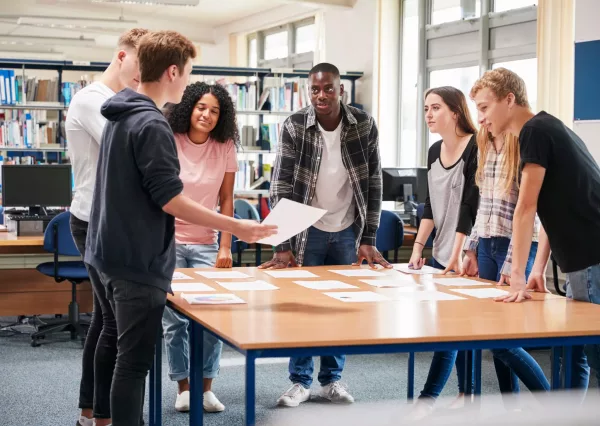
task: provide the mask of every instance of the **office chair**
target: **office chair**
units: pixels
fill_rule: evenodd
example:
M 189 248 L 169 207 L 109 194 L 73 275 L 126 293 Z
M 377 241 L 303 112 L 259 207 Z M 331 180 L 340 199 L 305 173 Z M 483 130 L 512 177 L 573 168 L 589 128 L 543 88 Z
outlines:
M 59 261 L 59 256 L 80 256 L 70 231 L 70 212 L 66 211 L 58 215 L 51 220 L 45 231 L 43 248 L 54 255 L 53 261 L 40 264 L 36 268 L 40 273 L 53 278 L 58 283 L 68 280 L 71 284 L 71 300 L 68 311 L 68 318 L 39 326 L 36 332 L 31 335 L 31 345 L 35 347 L 39 346 L 39 340 L 52 333 L 68 331 L 71 333 L 71 340 L 75 340 L 79 336 L 84 341 L 90 322 L 80 320 L 76 289 L 78 284 L 89 280 L 87 269 L 82 261 Z
M 247 243 L 241 241 L 234 235 L 232 235 L 231 252 L 236 254 L 236 261 L 233 262 L 233 266 L 242 266 L 242 252 L 249 247 Z M 220 247 L 221 231 L 218 234 L 218 242 Z M 237 214 L 234 214 L 234 218 L 241 219 Z
M 398 249 L 402 246 L 404 235 L 404 225 L 402 219 L 394 212 L 383 210 L 382 209 L 380 219 L 380 224 L 376 234 L 376 247 L 378 251 L 382 253 L 385 258 L 389 261 L 388 252 L 393 249 L 394 252 L 394 263 L 398 263 Z
M 236 199 L 234 202 L 234 212 L 238 215 L 243 219 L 249 219 L 259 221 L 261 220 L 257 210 L 255 206 L 248 201 L 244 199 Z

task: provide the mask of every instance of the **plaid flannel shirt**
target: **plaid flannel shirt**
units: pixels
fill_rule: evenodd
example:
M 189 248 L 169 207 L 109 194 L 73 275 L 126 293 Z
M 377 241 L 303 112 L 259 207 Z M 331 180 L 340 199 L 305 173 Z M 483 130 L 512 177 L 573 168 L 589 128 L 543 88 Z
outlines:
M 382 179 L 377 127 L 373 118 L 365 112 L 342 103 L 342 122 L 341 139 L 342 159 L 349 176 L 354 195 L 355 207 L 355 219 L 353 225 L 356 236 L 356 250 L 361 244 L 374 245 L 380 218 L 382 198 Z M 324 143 L 321 133 L 318 127 L 314 107 L 308 106 L 287 118 L 283 124 L 274 165 L 270 190 L 270 201 L 273 208 L 282 197 L 304 204 L 310 205 L 314 196 Z M 291 239 L 274 248 L 277 252 L 294 250 L 298 264 L 302 264 L 306 246 L 308 229 Z
M 484 178 L 480 188 L 480 202 L 474 227 L 464 246 L 464 250 L 469 250 L 477 252 L 479 238 L 503 237 L 511 239 L 506 258 L 501 270 L 502 275 L 511 276 L 512 254 L 512 235 L 514 211 L 518 200 L 519 190 L 515 181 L 507 194 L 499 184 L 506 178 L 506 174 L 502 169 L 502 164 L 505 153 L 504 145 L 498 153 L 490 140 L 491 145 L 487 152 L 487 158 L 483 159 L 479 158 L 479 161 L 485 161 L 484 168 Z M 537 242 L 539 238 L 540 222 L 536 214 L 534 225 L 533 241 Z

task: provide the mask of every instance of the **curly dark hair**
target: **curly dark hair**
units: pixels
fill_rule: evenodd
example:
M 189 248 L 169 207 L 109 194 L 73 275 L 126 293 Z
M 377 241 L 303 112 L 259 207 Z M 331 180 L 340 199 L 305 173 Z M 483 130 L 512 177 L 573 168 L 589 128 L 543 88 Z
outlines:
M 166 112 L 167 119 L 174 133 L 189 133 L 191 116 L 197 102 L 206 94 L 210 93 L 218 99 L 220 109 L 220 113 L 217 124 L 210 134 L 211 137 L 218 142 L 224 143 L 231 139 L 238 148 L 240 140 L 236 116 L 236 111 L 232 100 L 226 88 L 221 85 L 217 84 L 210 85 L 203 82 L 196 82 L 187 86 L 184 92 L 181 102 L 175 105 L 169 105 Z

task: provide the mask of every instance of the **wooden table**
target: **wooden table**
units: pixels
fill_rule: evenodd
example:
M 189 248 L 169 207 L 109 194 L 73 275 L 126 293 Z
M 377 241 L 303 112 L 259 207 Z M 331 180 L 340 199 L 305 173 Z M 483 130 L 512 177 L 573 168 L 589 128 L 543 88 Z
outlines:
M 43 249 L 43 235 L 37 236 L 24 236 L 18 237 L 13 233 L 4 231 L 0 233 L 0 254 L 13 254 L 46 253 Z
M 207 330 L 246 356 L 246 425 L 255 425 L 255 359 L 262 357 L 296 357 L 343 354 L 365 354 L 434 351 L 441 350 L 467 350 L 472 357 L 484 349 L 522 347 L 566 347 L 565 383 L 570 383 L 570 348 L 574 345 L 600 343 L 600 306 L 570 300 L 550 294 L 533 293 L 533 300 L 518 304 L 497 303 L 490 299 L 481 299 L 465 296 L 464 300 L 442 301 L 426 301 L 394 300 L 372 303 L 345 303 L 324 295 L 322 291 L 308 289 L 293 283 L 296 279 L 276 279 L 255 268 L 234 268 L 239 271 L 277 286 L 280 290 L 229 292 L 210 280 L 195 274 L 196 270 L 184 269 L 179 271 L 214 288 L 220 293 L 235 293 L 248 303 L 237 305 L 190 305 L 177 294 L 168 296 L 168 304 L 191 320 L 191 382 L 190 425 L 203 425 L 202 392 L 202 333 Z M 327 267 L 300 268 L 315 273 L 319 278 L 306 278 L 302 280 L 337 280 L 394 298 L 404 290 L 396 288 L 378 288 L 362 283 L 361 279 L 391 279 L 408 276 L 392 269 L 384 271 L 385 277 L 349 278 L 329 271 L 351 267 L 331 266 Z M 151 425 L 161 425 L 161 351 L 158 349 L 151 376 L 150 415 Z M 433 290 L 463 296 L 452 292 L 450 287 L 434 284 L 435 276 L 413 276 L 409 276 L 419 285 L 415 291 Z M 557 364 L 558 351 L 553 351 L 552 388 L 560 387 Z M 480 374 L 480 355 L 479 372 L 473 363 L 477 381 Z M 409 379 L 414 371 L 414 364 L 409 366 Z M 487 282 L 481 281 L 483 286 L 496 289 Z

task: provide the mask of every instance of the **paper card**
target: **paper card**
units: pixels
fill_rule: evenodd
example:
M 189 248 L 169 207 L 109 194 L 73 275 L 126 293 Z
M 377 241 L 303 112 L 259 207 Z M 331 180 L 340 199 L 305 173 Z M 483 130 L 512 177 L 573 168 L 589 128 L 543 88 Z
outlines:
M 481 288 L 479 289 L 451 289 L 451 291 L 465 295 L 477 298 L 492 298 L 511 294 L 507 291 L 495 288 Z
M 185 280 L 192 279 L 191 277 L 178 271 L 175 271 L 173 274 L 172 280 Z
M 445 286 L 488 286 L 491 284 L 478 281 L 473 279 L 465 278 L 437 278 L 433 281 L 437 284 Z
M 225 282 L 217 281 L 218 284 L 223 287 L 230 291 L 249 291 L 272 290 L 276 290 L 280 288 L 264 281 L 256 280 L 258 281 L 240 282 Z
M 372 286 L 380 288 L 391 287 L 416 287 L 419 285 L 413 281 L 409 278 L 410 279 L 386 280 L 360 280 L 360 281 Z
M 426 265 L 421 268 L 422 269 L 416 270 L 408 267 L 408 264 L 394 264 L 394 269 L 407 274 L 415 274 L 419 275 L 430 274 L 441 274 L 444 270 L 434 268 Z
M 339 281 L 333 280 L 326 280 L 324 281 L 294 281 L 294 283 L 309 289 L 320 290 L 346 289 L 355 289 L 359 287 Z
M 318 278 L 318 276 L 313 273 L 309 271 L 303 270 L 292 269 L 290 270 L 265 270 L 264 272 L 269 275 L 275 278 Z
M 250 278 L 250 276 L 244 273 L 237 271 L 196 271 L 196 275 L 197 274 L 209 279 L 237 279 Z
M 389 301 L 389 298 L 381 294 L 369 291 L 356 291 L 354 292 L 330 292 L 322 293 L 328 296 L 334 298 L 343 302 L 374 302 Z
M 277 234 L 258 241 L 258 243 L 276 246 L 304 231 L 318 221 L 327 211 L 304 204 L 292 201 L 283 197 L 262 223 L 264 224 L 277 225 L 278 229 Z
M 182 293 L 181 297 L 189 303 L 192 304 L 214 304 L 212 305 L 221 304 L 243 304 L 247 303 L 244 300 L 233 294 L 190 294 Z
M 459 296 L 442 292 L 430 290 L 422 291 L 409 288 L 399 288 L 397 292 L 393 295 L 394 300 L 426 301 L 437 301 L 460 300 L 464 300 L 464 298 Z
M 386 274 L 371 269 L 361 268 L 356 268 L 356 269 L 334 270 L 328 271 L 331 272 L 348 277 L 379 277 L 386 276 Z
M 171 286 L 172 291 L 177 292 L 195 292 L 193 291 L 202 292 L 210 292 L 215 291 L 215 289 L 203 283 L 195 282 L 197 283 L 191 283 L 185 282 L 187 283 L 172 283 Z

